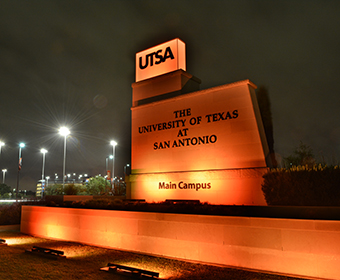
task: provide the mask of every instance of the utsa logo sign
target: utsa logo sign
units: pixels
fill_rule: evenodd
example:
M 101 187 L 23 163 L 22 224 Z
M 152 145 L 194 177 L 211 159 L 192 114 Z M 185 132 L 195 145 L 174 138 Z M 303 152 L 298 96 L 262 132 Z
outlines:
M 151 78 L 180 69 L 186 70 L 185 55 L 185 44 L 179 39 L 175 39 L 170 41 L 142 51 L 136 54 L 136 82 Z
M 164 56 L 162 54 L 163 50 L 161 49 L 155 52 L 150 53 L 145 56 L 144 65 L 143 62 L 143 57 L 139 57 L 139 67 L 140 69 L 144 69 L 148 67 L 149 66 L 153 66 L 155 62 L 156 65 L 166 61 L 168 58 L 173 59 L 174 59 L 174 57 L 173 52 L 172 52 L 170 47 L 168 47 L 165 49 Z

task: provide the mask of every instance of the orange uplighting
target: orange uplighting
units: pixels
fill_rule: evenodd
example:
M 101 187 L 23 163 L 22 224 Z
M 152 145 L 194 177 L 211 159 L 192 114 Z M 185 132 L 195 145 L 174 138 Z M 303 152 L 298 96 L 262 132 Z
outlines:
M 261 120 L 258 113 L 258 106 L 255 100 L 255 85 L 248 80 L 190 93 L 148 104 L 132 107 L 132 173 L 130 177 L 131 185 L 131 198 L 145 199 L 149 201 L 163 201 L 167 199 L 195 199 L 216 204 L 266 205 L 261 189 L 262 176 L 267 170 L 266 158 L 268 154 L 268 149 Z
M 14 245 L 19 245 L 36 244 L 38 242 L 36 238 L 31 236 L 21 236 L 19 237 L 6 237 L 6 243 L 9 245 L 16 246 Z M 42 242 L 41 239 L 40 242 Z
M 137 212 L 127 211 L 116 211 L 81 209 L 70 209 L 55 207 L 24 206 L 21 224 L 21 232 L 51 239 L 67 240 L 84 244 L 161 256 L 234 266 L 329 279 L 340 279 L 338 265 L 340 258 L 339 221 L 332 221 L 264 218 L 193 215 Z M 171 270 L 160 269 L 147 262 L 126 263 L 126 265 L 161 273 L 162 278 L 172 274 Z M 76 253 L 72 253 L 73 247 L 61 245 L 58 249 L 63 250 L 68 257 L 79 258 L 85 254 L 83 249 Z M 48 223 L 56 231 L 44 231 Z M 14 244 L 14 239 L 3 236 L 10 244 Z M 47 213 L 53 222 L 53 226 L 45 217 Z M 91 250 L 87 250 L 87 254 L 92 255 Z M 56 232 L 62 234 L 57 237 Z
M 175 271 L 169 267 L 163 267 L 165 266 L 159 267 L 157 266 L 151 262 L 143 262 L 143 263 L 140 261 L 131 261 L 127 262 L 121 262 L 118 264 L 122 265 L 135 268 L 159 273 L 159 279 L 167 279 L 171 277 L 178 276 L 178 272 L 176 271 Z
M 247 80 L 234 85 L 227 85 L 216 88 L 180 96 L 173 100 L 162 101 L 157 104 L 148 105 L 132 108 L 132 169 L 140 173 L 148 173 L 178 171 L 209 170 L 244 168 L 266 167 L 266 156 L 258 126 L 258 122 L 253 106 L 251 95 L 255 94 L 253 85 Z

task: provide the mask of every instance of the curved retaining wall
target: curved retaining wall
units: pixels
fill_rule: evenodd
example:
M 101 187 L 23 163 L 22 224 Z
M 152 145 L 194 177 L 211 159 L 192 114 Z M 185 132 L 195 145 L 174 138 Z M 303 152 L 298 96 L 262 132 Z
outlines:
M 340 221 L 328 221 L 235 217 L 173 214 L 99 210 L 77 209 L 31 206 L 22 206 L 21 232 L 32 235 L 43 237 L 77 242 L 104 247 L 120 249 L 158 255 L 246 268 L 330 279 L 340 279 Z

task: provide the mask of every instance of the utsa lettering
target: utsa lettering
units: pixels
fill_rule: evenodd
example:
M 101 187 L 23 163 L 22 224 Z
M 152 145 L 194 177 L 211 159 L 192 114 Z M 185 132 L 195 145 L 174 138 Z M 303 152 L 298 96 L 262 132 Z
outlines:
M 165 50 L 164 55 L 163 57 L 162 52 L 163 50 L 161 49 L 157 51 L 146 55 L 144 65 L 143 64 L 143 57 L 139 57 L 139 67 L 140 69 L 144 69 L 148 67 L 149 66 L 153 66 L 155 63 L 156 65 L 166 61 L 168 58 L 173 59 L 174 59 L 174 56 L 172 52 L 170 47 L 167 47 Z

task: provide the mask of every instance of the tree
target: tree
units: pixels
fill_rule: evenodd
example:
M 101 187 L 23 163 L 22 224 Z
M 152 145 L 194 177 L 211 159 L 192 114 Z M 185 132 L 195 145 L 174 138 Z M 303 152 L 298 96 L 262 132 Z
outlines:
M 97 176 L 90 178 L 87 184 L 87 190 L 90 195 L 100 195 L 109 193 L 111 190 L 111 185 L 109 181 L 104 178 L 100 176 Z
M 74 185 L 76 184 L 67 184 L 66 186 L 65 184 L 64 193 L 64 194 L 69 195 L 77 195 L 78 193 L 78 188 Z
M 266 136 L 270 155 L 271 164 L 275 167 L 277 166 L 274 149 L 273 123 L 272 120 L 271 103 L 269 97 L 268 91 L 265 86 L 260 86 L 257 90 L 256 94 L 262 120 Z
M 285 158 L 284 159 L 287 165 L 290 166 L 299 166 L 299 165 L 303 166 L 308 165 L 308 167 L 312 167 L 315 163 L 315 160 L 312 148 L 301 141 L 298 147 L 293 151 L 293 154 Z
M 11 187 L 5 184 L 1 183 L 0 186 L 0 196 L 2 196 L 6 194 L 11 193 Z
M 45 191 L 45 195 L 62 195 L 63 193 L 63 185 L 59 184 L 53 184 L 55 185 L 50 185 L 47 187 L 46 187 Z

